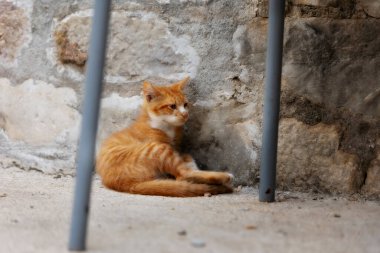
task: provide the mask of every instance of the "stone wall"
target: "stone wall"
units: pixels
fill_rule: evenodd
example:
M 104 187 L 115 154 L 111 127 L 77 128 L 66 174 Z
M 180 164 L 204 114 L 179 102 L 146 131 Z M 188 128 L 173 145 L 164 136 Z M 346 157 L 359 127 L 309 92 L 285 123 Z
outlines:
M 113 5 L 99 136 L 99 141 L 112 132 L 128 125 L 135 117 L 141 102 L 140 87 L 143 79 L 159 84 L 169 83 L 189 75 L 192 80 L 187 92 L 193 104 L 191 117 L 186 129 L 184 149 L 194 155 L 201 168 L 228 170 L 236 175 L 236 184 L 258 184 L 262 125 L 262 108 L 267 29 L 268 3 L 264 0 L 148 0 L 134 1 L 114 0 Z M 351 194 L 361 193 L 374 198 L 380 198 L 380 3 L 369 0 L 287 0 L 286 11 L 278 166 L 278 186 L 283 189 Z M 92 13 L 92 1 L 86 0 L 51 1 L 20 0 L 0 1 L 0 164 L 4 167 L 17 167 L 27 170 L 33 169 L 48 173 L 73 174 L 83 91 L 84 74 Z

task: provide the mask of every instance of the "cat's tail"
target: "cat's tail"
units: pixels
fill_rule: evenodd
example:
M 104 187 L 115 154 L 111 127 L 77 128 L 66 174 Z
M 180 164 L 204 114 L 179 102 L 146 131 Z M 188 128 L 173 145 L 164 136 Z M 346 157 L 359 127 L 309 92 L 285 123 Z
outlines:
M 231 193 L 233 190 L 230 186 L 220 185 L 196 184 L 184 181 L 172 180 L 154 180 L 136 183 L 130 187 L 127 191 L 134 194 L 151 195 L 165 196 L 174 197 L 188 197 L 203 196 L 207 193 L 214 195 L 216 194 Z

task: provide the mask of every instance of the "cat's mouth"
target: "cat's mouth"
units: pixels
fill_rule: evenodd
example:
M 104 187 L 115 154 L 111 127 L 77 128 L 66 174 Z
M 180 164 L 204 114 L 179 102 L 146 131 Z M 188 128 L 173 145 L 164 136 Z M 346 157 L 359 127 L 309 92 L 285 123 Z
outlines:
M 182 115 L 181 115 L 180 119 L 184 122 L 186 122 L 189 118 L 189 114 L 184 114 Z

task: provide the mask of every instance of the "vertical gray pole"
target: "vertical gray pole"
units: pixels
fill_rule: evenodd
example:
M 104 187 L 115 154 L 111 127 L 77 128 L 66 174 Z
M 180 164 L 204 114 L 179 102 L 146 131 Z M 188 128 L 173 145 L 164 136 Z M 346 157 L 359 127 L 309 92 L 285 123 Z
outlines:
M 94 158 L 100 101 L 102 89 L 103 71 L 105 60 L 106 45 L 109 17 L 109 12 L 111 0 L 96 0 L 94 14 L 92 21 L 92 26 L 86 73 L 85 90 L 82 121 L 78 153 L 78 160 L 75 190 L 74 201 L 69 242 L 69 250 L 74 251 L 85 250 L 88 214 L 89 212 L 89 204 L 91 188 L 92 175 L 94 168 Z
M 262 152 L 260 172 L 259 200 L 263 202 L 273 202 L 275 199 L 275 189 L 277 152 L 278 130 L 279 117 L 280 95 L 281 82 L 282 60 L 283 42 L 284 20 L 284 16 L 285 0 L 269 0 L 269 17 L 268 42 L 266 64 L 266 78 L 264 100 L 264 112 L 263 135 Z

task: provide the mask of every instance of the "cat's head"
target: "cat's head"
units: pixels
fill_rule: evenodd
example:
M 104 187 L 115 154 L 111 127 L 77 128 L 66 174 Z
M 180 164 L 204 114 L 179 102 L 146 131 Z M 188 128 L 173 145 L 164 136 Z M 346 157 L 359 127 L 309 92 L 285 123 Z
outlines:
M 184 125 L 187 120 L 189 115 L 188 110 L 189 104 L 187 99 L 183 92 L 184 88 L 190 79 L 188 77 L 183 80 L 168 86 L 157 86 L 150 83 L 146 81 L 143 84 L 144 104 L 143 107 L 147 112 L 151 120 L 158 124 L 168 124 L 174 126 L 180 126 Z

